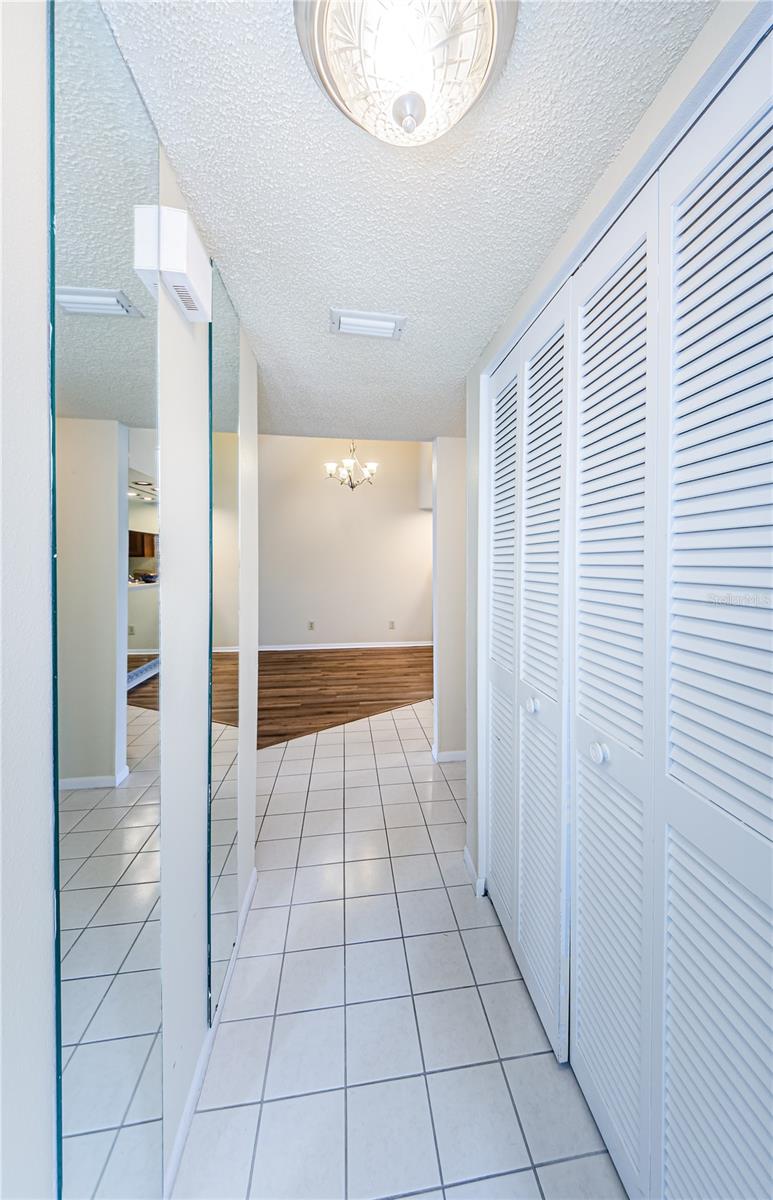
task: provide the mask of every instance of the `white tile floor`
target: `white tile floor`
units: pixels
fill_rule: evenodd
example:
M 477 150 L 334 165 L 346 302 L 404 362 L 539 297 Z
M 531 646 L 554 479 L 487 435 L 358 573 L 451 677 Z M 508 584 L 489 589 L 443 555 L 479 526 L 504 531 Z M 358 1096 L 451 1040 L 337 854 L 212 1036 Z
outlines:
M 625 1195 L 571 1071 L 557 1066 L 490 903 L 474 896 L 463 864 L 465 793 L 463 764 L 434 765 L 427 736 L 433 720 L 430 701 L 258 752 L 257 887 L 174 1192 L 176 1198 L 263 1198 L 269 1200 L 422 1196 L 450 1200 L 622 1200 Z
M 161 1049 L 158 714 L 129 705 L 127 737 L 130 774 L 119 788 L 61 791 L 59 801 L 60 838 L 61 986 L 62 1028 L 63 1194 L 66 1200 L 84 1200 L 88 1197 L 158 1197 L 161 1193 Z
M 119 788 L 60 792 L 60 866 L 62 946 L 63 1148 L 63 1193 L 65 1200 L 84 1200 L 89 1197 L 147 1200 L 161 1196 L 161 1050 L 158 714 L 129 704 L 127 714 L 127 758 L 131 773 Z M 212 992 L 216 1005 L 236 935 L 236 759 L 238 728 L 212 723 Z
M 235 941 L 238 923 L 237 868 L 237 771 L 238 727 L 213 722 L 211 729 L 212 751 L 211 775 L 212 788 L 210 877 L 211 911 L 211 988 L 213 1013 L 219 1003 L 222 986 Z

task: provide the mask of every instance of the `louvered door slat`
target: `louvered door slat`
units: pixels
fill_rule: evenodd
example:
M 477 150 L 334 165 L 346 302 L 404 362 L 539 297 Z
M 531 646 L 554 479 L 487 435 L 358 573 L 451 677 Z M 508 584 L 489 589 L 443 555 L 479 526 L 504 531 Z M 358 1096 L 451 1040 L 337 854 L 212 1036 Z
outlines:
M 521 488 L 518 509 L 519 564 L 516 596 L 518 669 L 516 722 L 518 733 L 515 918 L 511 941 L 525 981 L 559 1062 L 566 1060 L 568 1049 L 568 897 L 566 882 L 565 704 L 566 678 L 564 666 L 565 508 L 566 401 L 568 382 L 566 319 L 569 292 L 566 287 L 539 317 L 516 349 L 522 378 Z
M 773 1048 L 768 1034 L 773 995 L 773 447 L 773 129 L 770 93 L 773 58 L 769 41 L 762 44 L 661 168 L 660 394 L 663 406 L 659 466 L 658 576 L 661 582 L 657 663 L 658 714 L 654 785 L 656 858 L 653 894 L 656 928 L 664 948 L 655 963 L 655 993 L 664 1017 L 655 1042 L 655 1095 L 661 1100 L 652 1192 L 668 1200 L 704 1195 L 766 1200 L 773 1171 Z
M 484 527 L 488 553 L 488 609 L 487 645 L 485 746 L 483 750 L 487 820 L 485 870 L 488 890 L 505 930 L 512 934 L 515 906 L 516 842 L 516 776 L 515 753 L 516 725 L 515 680 L 516 661 L 515 592 L 518 561 L 517 533 L 519 468 L 518 456 L 519 422 L 519 370 L 503 367 L 492 377 L 488 439 L 488 522 Z
M 651 689 L 652 623 L 651 523 L 654 432 L 654 336 L 657 206 L 657 187 L 651 183 L 609 232 L 575 276 L 575 322 L 578 372 L 576 436 L 573 454 L 577 471 L 575 533 L 574 692 L 573 696 L 574 786 L 571 1060 L 631 1197 L 648 1197 L 649 1067 L 651 929 L 647 922 L 651 819 L 648 773 L 652 734 Z M 591 759 L 596 753 L 607 756 L 601 764 Z
M 581 407 L 579 433 L 580 443 L 579 545 L 580 603 L 578 617 L 581 622 L 585 617 L 583 585 L 590 565 L 605 565 L 606 599 L 619 602 L 618 577 L 621 553 L 626 555 L 625 563 L 640 581 L 643 576 L 643 550 L 645 399 L 645 341 L 640 336 L 630 348 L 629 365 L 640 386 L 628 396 L 626 421 L 606 425 L 604 401 L 611 398 L 606 394 L 598 395 L 587 386 L 585 329 L 587 320 L 599 303 L 588 302 L 581 324 L 580 369 Z M 587 662 L 588 648 L 582 641 L 578 647 L 579 710 L 591 720 L 602 711 L 609 713 L 616 698 L 612 677 L 605 695 L 605 672 Z M 636 329 L 646 328 L 646 258 L 639 245 L 598 292 L 602 295 L 617 293 L 619 278 L 625 278 L 637 299 Z M 641 749 L 642 672 L 641 662 L 631 663 L 635 709 L 618 723 L 617 735 L 634 749 Z M 623 497 L 616 494 L 615 484 L 620 480 L 621 467 L 627 467 L 637 485 L 627 508 L 623 508 Z M 595 486 L 603 485 L 610 510 L 605 512 L 604 497 L 594 508 L 592 525 L 586 526 L 585 513 L 591 499 L 599 500 Z M 605 322 L 612 331 L 618 326 L 618 308 L 611 302 L 604 305 Z M 623 544 L 617 536 L 623 511 L 627 517 L 630 535 Z M 588 403 L 596 410 L 588 429 L 586 415 Z M 613 644 L 614 631 L 610 629 L 610 649 Z
M 727 1179 L 728 1195 L 765 1197 L 773 1169 L 773 1122 L 773 1058 L 769 1034 L 769 1015 L 773 1001 L 773 975 L 770 946 L 773 909 L 677 831 L 670 832 L 666 864 L 667 874 L 666 1001 L 665 1146 L 665 1196 L 682 1197 L 681 1180 L 689 1176 L 693 1190 L 699 1184 L 691 1172 L 700 1171 L 706 1186 L 716 1190 L 716 1180 Z M 697 1153 L 696 1160 L 684 1166 L 684 1139 L 688 1136 Z
M 767 295 L 762 293 L 728 324 L 693 328 L 685 340 L 677 324 L 673 345 L 672 449 L 674 514 L 671 528 L 672 588 L 669 607 L 672 644 L 685 681 L 690 687 L 692 671 L 722 678 L 725 659 L 733 664 L 732 674 L 748 694 L 741 713 L 755 706 L 754 695 L 773 692 L 773 630 L 768 619 L 773 603 L 773 508 L 761 505 L 750 518 L 739 519 L 738 495 L 755 487 L 760 467 L 773 479 L 773 328 L 770 323 L 773 274 L 769 274 Z M 763 239 L 773 243 L 773 123 L 768 109 L 739 142 L 731 147 L 709 177 L 700 178 L 674 207 L 673 300 L 677 315 L 690 305 L 696 284 L 714 291 L 725 278 L 745 274 L 752 259 L 761 268 Z M 773 835 L 773 746 L 755 751 L 739 735 L 738 720 L 715 720 L 710 727 L 687 721 L 669 693 L 669 772 L 768 836 Z M 704 531 L 694 519 L 702 512 L 693 488 L 686 494 L 684 485 L 711 480 L 710 518 Z M 681 522 L 679 505 L 690 499 L 693 521 Z M 710 581 L 738 591 L 711 595 Z M 690 605 L 690 622 L 679 616 L 686 600 Z M 746 235 L 752 203 L 756 214 L 751 233 Z
M 521 677 L 556 700 L 558 689 L 557 669 L 559 628 L 557 617 L 559 580 L 558 576 L 560 541 L 560 486 L 562 457 L 562 398 L 564 382 L 563 329 L 528 363 L 525 424 L 526 436 L 524 487 L 525 506 L 522 595 L 525 607 L 544 605 L 547 598 L 552 601 L 549 609 L 543 608 L 542 632 L 537 636 L 532 622 L 521 620 Z M 536 520 L 535 501 L 540 501 L 541 520 Z M 552 520 L 545 524 L 546 513 Z

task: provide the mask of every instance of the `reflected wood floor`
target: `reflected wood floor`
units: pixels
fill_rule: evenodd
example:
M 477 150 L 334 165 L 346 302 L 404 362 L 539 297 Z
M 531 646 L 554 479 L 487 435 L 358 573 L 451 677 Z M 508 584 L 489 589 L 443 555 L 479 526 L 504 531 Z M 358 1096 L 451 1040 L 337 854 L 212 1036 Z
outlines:
M 259 658 L 259 748 L 265 746 L 430 698 L 433 691 L 433 647 L 391 647 L 378 649 L 278 651 L 261 652 Z M 227 724 L 238 724 L 237 686 L 238 655 L 234 653 L 213 654 L 213 720 Z M 130 694 L 132 704 L 152 709 L 158 709 L 158 677 L 138 686 Z M 129 668 L 138 665 L 143 656 L 129 655 Z

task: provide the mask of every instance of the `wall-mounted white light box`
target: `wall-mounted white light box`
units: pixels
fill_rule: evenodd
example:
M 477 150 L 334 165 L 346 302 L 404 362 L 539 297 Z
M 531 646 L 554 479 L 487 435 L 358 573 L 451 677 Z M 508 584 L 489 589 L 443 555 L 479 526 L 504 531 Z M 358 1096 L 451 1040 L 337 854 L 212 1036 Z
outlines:
M 192 322 L 207 322 L 211 321 L 212 275 L 210 259 L 199 237 L 192 219 L 186 210 L 162 206 L 134 206 L 134 270 L 152 295 L 157 298 L 159 278 L 186 319 Z

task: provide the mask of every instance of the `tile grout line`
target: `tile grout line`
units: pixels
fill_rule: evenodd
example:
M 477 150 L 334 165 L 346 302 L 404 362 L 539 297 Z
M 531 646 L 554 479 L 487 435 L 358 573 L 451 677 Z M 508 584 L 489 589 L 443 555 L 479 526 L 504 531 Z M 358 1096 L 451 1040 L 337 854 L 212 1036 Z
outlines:
M 389 830 L 386 825 L 386 818 L 385 805 L 380 777 L 380 770 L 376 762 L 375 771 L 377 781 L 379 801 L 378 805 L 384 825 L 383 829 L 387 850 L 387 855 L 390 866 L 390 872 L 393 887 L 391 892 L 377 893 L 365 893 L 363 897 L 349 897 L 347 893 L 346 879 L 347 867 L 349 863 L 346 852 L 347 820 L 346 791 L 347 792 L 345 775 L 346 775 L 346 729 L 345 725 L 342 729 L 342 752 L 340 756 L 343 760 L 343 768 L 341 772 L 343 779 L 342 795 L 343 827 L 342 835 L 343 847 L 343 857 L 339 863 L 310 864 L 314 866 L 340 866 L 342 873 L 343 938 L 342 944 L 344 969 L 344 998 L 343 1005 L 322 1005 L 312 1009 L 291 1010 L 295 1012 L 305 1012 L 326 1011 L 339 1007 L 343 1007 L 344 1023 L 344 1042 L 343 1046 L 344 1062 L 344 1079 L 343 1090 L 337 1087 L 318 1089 L 314 1092 L 303 1092 L 297 1093 L 297 1097 L 302 1097 L 312 1095 L 330 1094 L 342 1090 L 344 1103 L 344 1133 L 345 1195 L 348 1195 L 348 1188 L 349 1184 L 348 1177 L 348 1123 L 347 1119 L 348 1111 L 348 1092 L 350 1088 L 355 1089 L 376 1085 L 380 1083 L 389 1082 L 407 1078 L 424 1078 L 431 1124 L 440 1179 L 439 1186 L 446 1196 L 450 1195 L 451 1190 L 455 1191 L 457 1186 L 462 1186 L 484 1180 L 500 1178 L 506 1176 L 525 1173 L 530 1171 L 534 1176 L 540 1197 L 544 1200 L 544 1193 L 537 1172 L 537 1166 L 542 1167 L 556 1163 L 574 1161 L 578 1159 L 596 1157 L 607 1153 L 606 1147 L 577 1155 L 570 1155 L 559 1158 L 537 1162 L 534 1158 L 525 1133 L 517 1106 L 504 1069 L 504 1062 L 518 1060 L 522 1058 L 545 1056 L 552 1054 L 552 1050 L 547 1049 L 519 1055 L 511 1055 L 504 1059 L 499 1052 L 499 1048 L 493 1033 L 493 1029 L 480 990 L 483 985 L 478 982 L 463 935 L 468 929 L 462 927 L 461 920 L 452 902 L 451 895 L 451 887 L 471 887 L 468 880 L 462 885 L 452 885 L 447 882 L 446 876 L 440 864 L 439 856 L 441 852 L 436 849 L 431 830 L 435 826 L 431 826 L 422 803 L 431 803 L 431 801 L 422 802 L 418 798 L 418 791 L 416 787 L 416 782 L 413 778 L 409 767 L 410 780 L 420 808 L 423 824 L 412 828 L 423 828 L 429 840 L 430 846 L 430 852 L 433 856 L 440 879 L 439 889 L 442 888 L 449 906 L 455 928 L 448 931 L 456 934 L 461 944 L 467 965 L 471 975 L 472 983 L 464 985 L 463 989 L 448 988 L 432 989 L 428 992 L 418 994 L 435 994 L 453 990 L 470 990 L 474 988 L 477 994 L 479 1003 L 482 1009 L 491 1041 L 496 1055 L 494 1059 L 486 1060 L 482 1063 L 466 1064 L 444 1068 L 440 1068 L 434 1071 L 427 1071 L 420 1029 L 417 1015 L 414 989 L 410 974 L 410 968 L 407 955 L 407 946 L 408 938 L 428 936 L 420 933 L 409 935 L 405 934 L 402 922 L 402 916 L 399 899 L 403 893 L 397 891 L 393 857 L 389 837 Z M 372 1000 L 356 1001 L 349 1002 L 347 985 L 346 970 L 347 952 L 350 945 L 347 941 L 347 931 L 346 910 L 348 899 L 366 898 L 375 895 L 393 895 L 395 899 L 395 908 L 397 913 L 400 932 L 399 936 L 402 944 L 404 961 L 405 961 L 408 978 L 416 1031 L 422 1066 L 421 1072 L 393 1077 L 393 1080 L 367 1080 L 357 1084 L 350 1084 L 348 1078 L 349 1071 L 346 1032 L 347 1034 L 347 1009 L 350 1004 L 363 1004 L 372 1003 Z M 530 1165 L 519 1168 L 515 1168 L 508 1171 L 495 1172 L 468 1179 L 455 1181 L 454 1185 L 447 1185 L 443 1183 L 442 1165 L 440 1158 L 434 1121 L 434 1116 L 428 1082 L 430 1076 L 477 1066 L 498 1064 L 500 1068 L 515 1117 L 519 1128 Z M 252 1186 L 263 1110 L 264 1105 L 296 1098 L 296 1096 L 278 1096 L 268 1100 L 265 1095 L 273 1048 L 274 1034 L 278 1015 L 286 1015 L 278 1013 L 279 999 L 285 961 L 288 954 L 300 953 L 304 950 L 293 951 L 287 950 L 290 922 L 292 917 L 293 909 L 297 907 L 302 907 L 307 904 L 322 903 L 318 900 L 295 902 L 295 897 L 298 875 L 300 869 L 300 860 L 303 841 L 305 836 L 315 836 L 305 834 L 306 822 L 308 816 L 311 811 L 328 811 L 326 810 L 309 810 L 309 804 L 311 793 L 311 781 L 314 770 L 314 763 L 316 759 L 316 750 L 319 744 L 315 734 L 315 743 L 311 758 L 312 764 L 307 780 L 304 806 L 301 816 L 300 834 L 298 838 L 298 844 L 295 851 L 295 867 L 291 868 L 293 872 L 289 901 L 287 908 L 287 922 L 285 929 L 284 945 L 282 951 L 279 977 L 277 982 L 271 1031 L 265 1066 L 259 1106 L 258 1121 L 256 1129 L 249 1175 L 248 1188 L 248 1193 Z M 367 722 L 369 731 L 367 739 L 358 738 L 353 744 L 357 748 L 351 752 L 354 757 L 362 757 L 366 739 L 369 740 L 373 752 L 374 762 L 376 758 L 375 751 L 375 744 L 373 736 L 373 729 L 370 722 L 373 718 L 364 718 Z M 439 1189 L 435 1186 L 422 1189 L 416 1189 L 406 1192 L 397 1193 L 393 1195 L 382 1197 L 382 1200 L 407 1200 L 408 1197 L 426 1195 Z M 262 829 L 265 818 L 269 813 L 270 804 L 274 794 L 274 786 L 279 776 L 279 767 L 278 767 L 266 805 L 260 824 L 260 829 Z M 352 942 L 351 946 L 376 943 L 380 941 L 397 940 L 388 938 L 369 938 L 359 942 Z M 449 782 L 445 777 L 441 766 L 440 770 L 451 793 L 452 800 L 461 813 L 460 803 L 454 795 Z M 488 927 L 501 929 L 501 925 L 496 918 L 496 914 L 494 913 L 495 920 L 492 926 L 470 926 L 469 930 L 473 930 Z M 218 1106 L 221 1109 L 235 1108 L 253 1105 L 255 1101 L 250 1101 L 243 1104 Z M 426 732 L 413 706 L 406 706 L 411 708 L 426 738 Z M 279 907 L 286 907 L 282 905 L 270 904 L 261 907 L 255 911 L 262 909 L 268 910 Z M 419 892 L 427 890 L 436 890 L 432 888 L 405 889 L 405 891 Z M 394 720 L 396 735 L 402 747 L 402 737 Z M 375 861 L 372 859 L 352 859 L 351 863 Z M 262 874 L 270 873 L 272 869 L 284 871 L 288 868 L 269 868 Z M 415 734 L 410 730 L 409 740 L 417 740 Z M 290 742 L 286 742 L 281 761 L 284 760 L 285 753 Z M 324 949 L 324 947 L 306 947 L 305 950 Z M 247 958 L 259 958 L 265 956 L 260 955 L 243 956 Z M 466 823 L 466 812 L 458 823 Z M 400 858 L 417 857 L 420 855 L 401 855 Z M 236 1018 L 236 1021 L 254 1019 L 253 1018 Z M 392 828 L 411 828 L 411 826 L 395 826 Z M 266 839 L 268 843 L 273 840 L 288 840 L 286 839 Z M 199 1110 L 202 1111 L 217 1111 L 217 1109 Z M 352 787 L 365 786 L 361 784 L 356 784 Z M 382 1000 L 388 1000 L 392 997 L 383 997 Z M 437 827 L 442 827 L 444 823 L 440 822 Z M 464 802 L 466 810 L 467 801 L 465 797 Z M 338 811 L 331 808 L 330 812 Z M 431 779 L 430 783 L 437 782 Z M 354 832 L 363 832 L 356 829 Z M 256 837 L 256 846 L 259 839 Z M 404 756 L 408 753 L 403 751 Z M 391 768 L 381 768 L 386 770 Z
M 472 977 L 480 1006 L 495 1050 L 499 1059 L 499 1067 L 513 1110 L 528 1157 L 541 1200 L 545 1200 L 544 1192 L 535 1167 L 535 1161 L 527 1138 L 525 1129 L 508 1080 L 491 1023 L 480 991 L 480 987 L 463 935 L 458 916 L 452 902 L 448 886 L 442 871 L 426 817 L 422 809 L 428 836 L 445 891 L 457 928 L 457 934 Z M 501 923 L 497 922 L 497 928 L 501 928 Z M 493 911 L 493 905 L 488 899 Z
M 401 943 L 410 992 L 410 996 L 414 1022 L 421 1061 L 425 1095 L 430 1119 L 440 1190 L 445 1198 L 443 1169 L 439 1149 L 434 1113 L 432 1106 L 426 1070 L 426 1061 L 417 1014 L 415 997 L 408 959 L 402 920 L 402 915 L 397 897 L 397 889 L 388 831 L 385 831 L 385 837 L 389 854 L 390 873 L 392 877 Z M 383 818 L 386 826 L 386 820 L 379 772 L 377 766 L 376 771 Z
M 287 942 L 289 934 L 292 908 L 292 899 L 295 889 L 302 839 L 299 839 L 294 870 L 282 953 L 274 1000 L 273 1012 L 259 1101 L 256 1127 L 245 1195 L 245 1200 L 249 1198 L 252 1188 L 262 1122 L 263 1106 L 271 1062 L 281 989 Z M 308 787 L 306 793 L 306 806 L 308 803 Z M 304 821 L 307 808 L 304 807 Z M 283 762 L 287 746 L 282 756 Z M 316 733 L 314 745 L 316 748 Z
M 127 1123 L 127 1117 L 142 1080 L 159 1037 L 161 1028 L 160 1023 L 156 1030 L 137 1034 L 119 1036 L 115 1038 L 99 1039 L 88 1043 L 83 1040 L 88 1030 L 114 986 L 117 979 L 122 972 L 122 968 L 127 961 L 158 903 L 157 898 L 145 918 L 138 923 L 140 927 L 122 959 L 117 970 L 104 976 L 98 976 L 98 978 L 109 978 L 109 982 L 103 995 L 81 1033 L 76 1043 L 66 1043 L 66 1049 L 72 1048 L 63 1072 L 69 1065 L 79 1049 L 85 1045 L 103 1044 L 105 1042 L 135 1040 L 144 1037 L 150 1037 L 150 1044 L 137 1076 L 119 1123 L 115 1128 L 115 1133 L 105 1157 L 99 1176 L 95 1185 L 95 1193 L 107 1169 L 119 1137 L 122 1130 L 133 1123 Z M 78 942 L 83 932 L 88 928 L 111 928 L 111 926 L 92 926 L 91 923 L 114 893 L 124 875 L 133 865 L 142 849 L 142 847 L 133 854 L 131 861 L 117 880 L 110 888 L 87 925 L 80 931 L 79 935 L 68 950 L 68 954 Z M 150 787 L 156 786 L 156 781 L 148 784 L 131 805 L 125 806 L 131 811 L 140 801 Z M 66 980 L 61 977 L 61 968 L 67 958 L 66 954 L 60 965 L 60 986 L 67 982 L 73 982 L 81 976 L 70 980 Z M 95 851 L 102 845 L 101 841 L 92 853 L 86 857 L 82 866 L 95 856 Z M 69 1136 L 88 1136 L 95 1131 L 87 1130 Z M 102 797 L 89 812 L 95 811 L 103 802 L 106 797 Z M 145 846 L 152 835 L 152 832 L 141 845 Z M 117 826 L 105 833 L 108 838 Z M 137 1122 L 136 1124 L 153 1123 L 149 1122 Z M 73 891 L 90 889 L 68 889 Z M 78 874 L 77 870 L 71 878 Z M 122 789 L 107 789 L 117 791 Z M 126 924 L 133 924 L 133 922 L 126 922 Z M 119 821 L 124 819 L 128 812 Z

